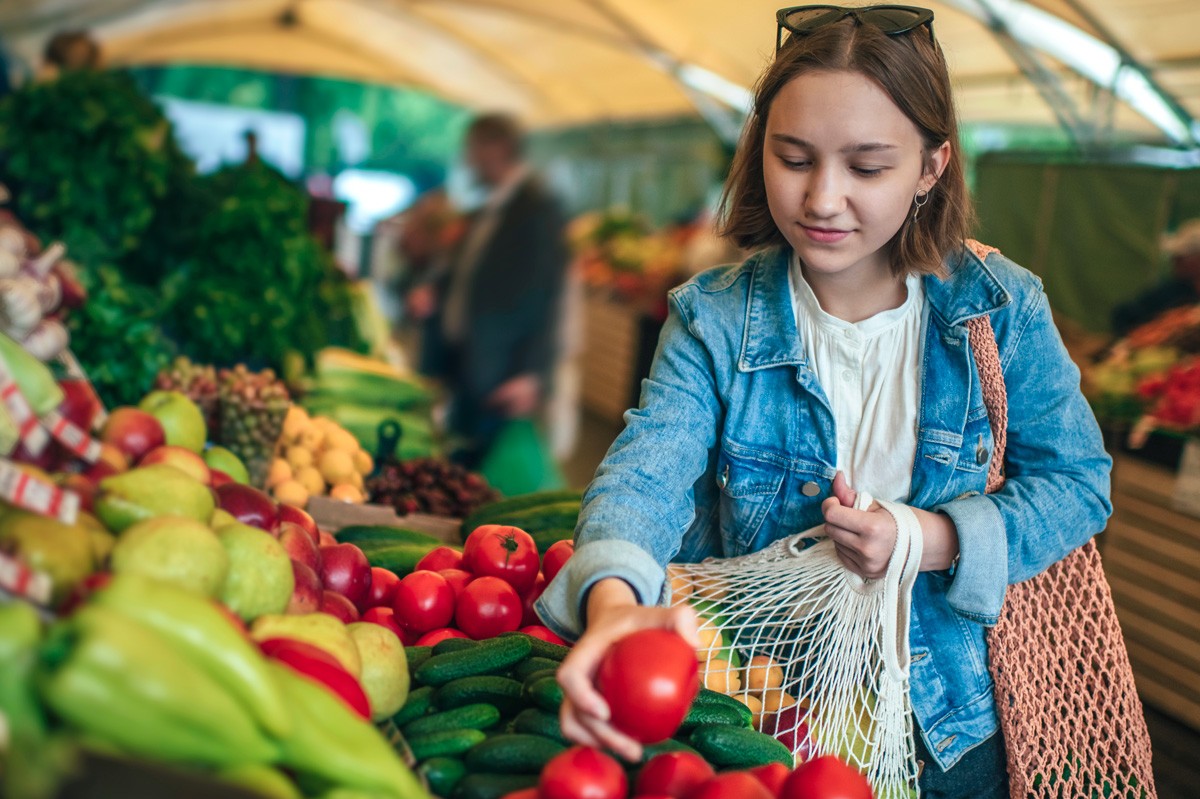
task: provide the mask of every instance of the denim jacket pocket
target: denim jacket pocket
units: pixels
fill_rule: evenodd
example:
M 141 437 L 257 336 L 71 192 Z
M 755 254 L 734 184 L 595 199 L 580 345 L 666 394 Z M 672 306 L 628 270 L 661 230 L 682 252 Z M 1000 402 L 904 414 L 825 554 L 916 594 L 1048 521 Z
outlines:
M 718 460 L 716 478 L 717 485 L 720 490 L 720 525 L 727 556 L 742 554 L 750 548 L 777 499 L 786 473 L 781 466 L 755 459 L 749 454 L 732 455 L 728 447 L 723 447 Z

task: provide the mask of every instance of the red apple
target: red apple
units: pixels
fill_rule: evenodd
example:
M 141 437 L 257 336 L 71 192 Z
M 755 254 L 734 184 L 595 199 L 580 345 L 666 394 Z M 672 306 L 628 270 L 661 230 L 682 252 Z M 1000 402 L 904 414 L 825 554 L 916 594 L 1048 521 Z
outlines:
M 163 464 L 171 466 L 187 474 L 203 484 L 210 484 L 211 474 L 209 468 L 201 456 L 190 450 L 177 446 L 165 445 L 149 451 L 138 463 L 139 467 L 156 464 Z
M 98 481 L 90 479 L 83 474 L 68 474 L 62 481 L 61 485 L 64 490 L 72 491 L 78 495 L 80 500 L 80 509 L 90 513 L 94 512 L 94 497 L 98 490 Z
M 321 545 L 318 527 L 312 516 L 302 509 L 286 503 L 278 503 L 278 510 L 281 521 L 295 523 L 307 531 L 313 540 L 314 544 Z
M 474 575 L 464 570 L 455 568 L 437 570 L 439 574 L 444 577 L 450 585 L 454 592 L 456 603 L 458 597 L 464 588 L 474 579 Z
M 361 621 L 378 624 L 392 631 L 406 647 L 415 644 L 415 637 L 402 628 L 394 618 L 394 608 L 377 606 L 369 608 L 361 615 Z
M 321 561 L 321 568 L 319 572 L 326 589 L 340 593 L 353 603 L 358 604 L 364 600 L 370 590 L 372 579 L 370 565 L 363 551 L 353 544 L 345 543 L 320 547 Z
M 319 573 L 321 565 L 321 553 L 317 546 L 302 527 L 290 522 L 283 522 L 280 526 L 276 536 L 292 560 L 299 562 L 309 567 L 315 572 Z
M 319 612 L 330 614 L 338 618 L 345 624 L 349 624 L 359 620 L 359 614 L 353 603 L 343 595 L 335 591 L 325 590 L 322 595 Z
M 321 547 L 338 545 L 337 539 L 331 534 L 323 530 L 319 530 L 318 537 L 318 545 Z
M 371 585 L 366 598 L 360 606 L 360 610 L 383 606 L 391 607 L 394 599 L 396 588 L 400 581 L 399 577 L 389 570 L 379 567 L 371 567 Z
M 210 475 L 209 485 L 214 488 L 234 482 L 232 477 L 220 470 L 209 467 Z
M 295 587 L 285 612 L 289 614 L 298 615 L 316 612 L 320 609 L 323 589 L 319 576 L 313 569 L 302 563 L 293 560 L 292 565 L 294 576 Z
M 165 444 L 165 433 L 161 424 L 154 416 L 137 408 L 129 407 L 119 407 L 111 413 L 101 431 L 101 440 L 116 447 L 131 460 L 136 462 L 152 450 Z
M 279 525 L 280 518 L 276 503 L 264 492 L 251 486 L 235 483 L 229 483 L 215 488 L 220 508 L 233 515 L 239 522 L 273 533 Z

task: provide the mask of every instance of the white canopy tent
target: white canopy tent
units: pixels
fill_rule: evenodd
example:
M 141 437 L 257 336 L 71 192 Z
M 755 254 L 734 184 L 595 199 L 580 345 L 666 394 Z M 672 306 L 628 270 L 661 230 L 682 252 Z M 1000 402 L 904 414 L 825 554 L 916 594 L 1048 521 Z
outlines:
M 422 87 L 471 107 L 510 110 L 536 128 L 673 115 L 712 107 L 713 99 L 736 112 L 774 48 L 774 12 L 781 0 L 324 0 L 6 0 L 0 4 L 0 36 L 9 52 L 29 65 L 37 64 L 47 37 L 60 30 L 88 28 L 102 44 L 107 62 L 116 65 L 181 63 L 227 65 Z M 1194 147 L 1200 131 L 1193 121 L 1200 113 L 1200 3 L 1196 0 L 940 0 L 934 3 L 936 32 L 948 54 L 964 121 L 1063 125 L 1084 136 L 1118 130 Z

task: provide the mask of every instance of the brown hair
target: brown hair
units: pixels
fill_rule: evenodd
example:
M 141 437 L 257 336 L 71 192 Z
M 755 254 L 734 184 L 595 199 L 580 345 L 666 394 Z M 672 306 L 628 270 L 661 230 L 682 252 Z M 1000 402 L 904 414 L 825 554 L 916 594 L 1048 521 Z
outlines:
M 524 144 L 524 133 L 516 119 L 509 115 L 502 113 L 486 113 L 474 117 L 468 125 L 466 132 L 467 139 L 481 142 L 498 143 L 506 146 L 514 158 L 522 155 Z
M 973 213 L 959 147 L 958 127 L 944 55 L 925 25 L 903 35 L 886 35 L 879 28 L 848 19 L 787 40 L 756 86 L 753 106 L 728 175 L 722 197 L 723 215 L 718 232 L 747 250 L 788 243 L 773 221 L 768 205 L 763 168 L 764 142 L 769 110 L 778 92 L 795 77 L 811 71 L 851 71 L 860 73 L 877 83 L 921 133 L 927 161 L 932 151 L 948 140 L 951 145 L 950 160 L 915 221 L 909 215 L 892 241 L 889 255 L 894 274 L 912 271 L 942 274 L 945 255 L 962 245 L 971 228 Z

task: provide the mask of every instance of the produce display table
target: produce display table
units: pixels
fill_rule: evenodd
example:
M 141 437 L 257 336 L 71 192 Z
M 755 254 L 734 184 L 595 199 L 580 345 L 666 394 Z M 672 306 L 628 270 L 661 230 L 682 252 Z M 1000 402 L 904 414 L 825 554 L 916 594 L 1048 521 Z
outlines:
M 1173 510 L 1171 499 L 1176 480 L 1175 472 L 1120 452 L 1114 456 L 1113 491 L 1114 514 L 1106 532 L 1098 540 L 1142 701 L 1200 730 L 1200 519 Z

